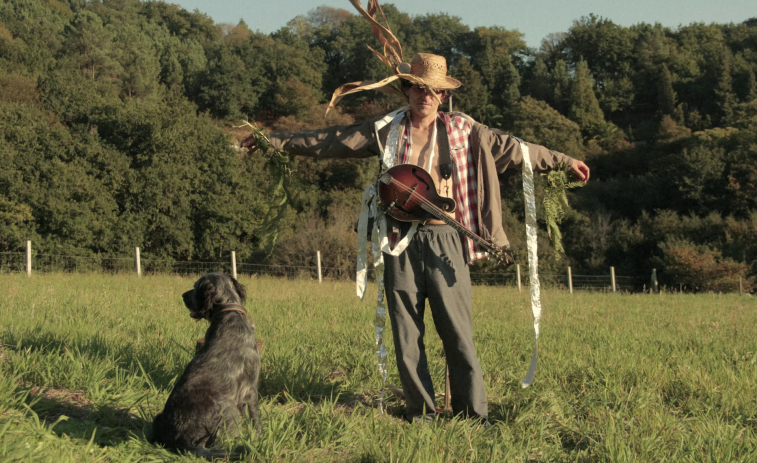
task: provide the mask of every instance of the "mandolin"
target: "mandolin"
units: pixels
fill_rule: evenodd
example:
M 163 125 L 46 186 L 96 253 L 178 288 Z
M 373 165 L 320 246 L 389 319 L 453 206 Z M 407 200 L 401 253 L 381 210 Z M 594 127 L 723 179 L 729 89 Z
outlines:
M 379 206 L 389 215 L 397 220 L 405 222 L 417 221 L 424 223 L 433 219 L 438 219 L 451 226 L 486 249 L 499 265 L 509 266 L 515 262 L 511 251 L 504 249 L 472 232 L 462 224 L 448 215 L 456 210 L 456 200 L 449 198 L 443 197 L 438 194 L 434 180 L 428 172 L 419 166 L 408 164 L 402 164 L 393 167 L 384 172 L 379 178 Z

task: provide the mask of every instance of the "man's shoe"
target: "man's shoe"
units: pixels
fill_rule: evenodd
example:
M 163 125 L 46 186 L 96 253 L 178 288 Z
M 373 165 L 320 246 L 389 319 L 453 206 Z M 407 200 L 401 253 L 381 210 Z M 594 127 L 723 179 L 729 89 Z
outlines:
M 479 418 L 475 420 L 474 421 L 475 425 L 481 426 L 485 429 L 491 427 L 491 424 L 486 417 L 482 417 L 484 418 Z

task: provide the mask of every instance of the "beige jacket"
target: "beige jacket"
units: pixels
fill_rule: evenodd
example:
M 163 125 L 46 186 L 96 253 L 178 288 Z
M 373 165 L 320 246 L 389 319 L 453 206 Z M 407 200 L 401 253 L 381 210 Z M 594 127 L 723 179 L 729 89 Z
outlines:
M 501 204 L 498 175 L 511 167 L 520 169 L 522 165 L 522 154 L 520 140 L 499 130 L 489 128 L 475 121 L 468 116 L 462 115 L 470 120 L 472 129 L 469 140 L 469 145 L 478 173 L 478 193 L 477 197 L 479 229 L 482 238 L 489 240 L 503 248 L 510 245 L 502 225 Z M 270 135 L 272 149 L 282 149 L 293 155 L 326 158 L 356 158 L 381 157 L 381 150 L 377 139 L 384 147 L 389 130 L 388 124 L 377 130 L 377 123 L 379 119 L 343 126 L 334 126 L 324 129 L 294 133 L 279 133 Z M 561 163 L 572 165 L 573 158 L 541 146 L 528 143 L 532 166 L 535 171 L 543 171 L 554 167 Z

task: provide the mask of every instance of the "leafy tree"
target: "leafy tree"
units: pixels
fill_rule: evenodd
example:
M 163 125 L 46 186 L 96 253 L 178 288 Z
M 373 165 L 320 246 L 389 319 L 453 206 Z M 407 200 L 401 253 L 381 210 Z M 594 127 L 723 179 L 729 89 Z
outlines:
M 245 114 L 253 113 L 263 91 L 257 79 L 253 69 L 247 69 L 244 60 L 224 45 L 218 45 L 210 53 L 208 65 L 203 75 L 199 80 L 197 100 L 200 108 L 209 110 L 217 117 L 232 119 L 240 119 L 245 118 Z
M 607 81 L 623 77 L 630 70 L 623 65 L 633 58 L 636 35 L 634 30 L 616 25 L 611 20 L 591 14 L 574 22 L 564 39 L 562 45 L 567 51 L 569 57 L 572 62 L 586 61 L 593 72 L 599 87 L 604 87 Z
M 485 46 L 489 46 L 499 54 L 505 54 L 509 56 L 525 50 L 526 46 L 523 34 L 516 30 L 509 30 L 499 26 L 491 27 L 479 27 L 474 30 L 476 48 L 480 50 Z M 475 50 L 470 51 L 475 53 Z
M 190 39 L 196 41 L 204 47 L 217 42 L 220 37 L 220 32 L 210 17 L 197 11 L 190 12 L 176 5 L 159 0 L 142 3 L 141 15 L 148 21 L 167 29 L 170 34 L 182 40 Z
M 527 93 L 532 97 L 538 100 L 547 101 L 554 101 L 552 97 L 552 92 L 550 86 L 550 78 L 549 71 L 544 61 L 539 57 L 537 57 L 531 70 L 530 76 L 528 74 L 526 79 L 527 85 Z
M 15 251 L 21 249 L 25 240 L 30 236 L 32 231 L 30 226 L 34 219 L 29 206 L 9 200 L 0 195 L 0 249 L 3 252 Z
M 701 145 L 690 148 L 685 148 L 678 157 L 678 161 L 675 169 L 678 176 L 676 183 L 689 209 L 699 213 L 722 209 L 719 199 L 722 198 L 724 183 L 722 179 L 725 167 L 724 159 L 725 155 L 724 149 L 719 147 L 713 148 Z
M 36 88 L 36 81 L 31 78 L 16 73 L 0 76 L 0 100 L 8 102 L 12 102 L 24 104 L 35 104 L 38 100 L 38 96 Z
M 107 170 L 100 170 L 104 164 L 108 164 L 108 153 L 103 152 L 92 139 L 86 136 L 73 136 L 64 126 L 41 124 L 36 122 L 43 119 L 43 112 L 35 107 L 10 104 L 0 106 L 0 131 L 2 138 L 0 144 L 9 149 L 3 151 L 5 169 L 0 177 L 0 194 L 10 201 L 11 212 L 15 211 L 16 215 L 25 211 L 31 215 L 22 214 L 24 222 L 33 222 L 34 228 L 29 237 L 38 242 L 37 248 L 44 251 L 50 251 L 56 248 L 68 252 L 81 249 L 97 251 L 106 249 L 115 231 L 116 205 L 105 177 Z M 32 231 L 22 225 L 21 230 Z M 96 164 L 97 158 L 105 161 Z M 12 226 L 9 237 L 13 239 Z
M 676 111 L 676 95 L 672 85 L 672 78 L 667 66 L 664 62 L 661 67 L 659 80 L 658 83 L 658 94 L 659 110 L 662 115 L 674 115 Z
M 161 67 L 156 48 L 152 40 L 134 26 L 123 26 L 117 30 L 114 40 L 117 49 L 114 54 L 122 70 L 120 74 L 120 80 L 125 96 L 129 98 L 136 97 L 146 97 L 157 92 Z
M 551 77 L 551 82 L 553 90 L 553 96 L 551 101 L 547 100 L 549 102 L 553 104 L 555 108 L 563 114 L 567 114 L 570 102 L 571 81 L 569 71 L 566 62 L 562 60 L 558 60 L 553 70 Z
M 468 114 L 480 121 L 482 118 L 482 112 L 489 103 L 489 91 L 483 83 L 480 73 L 476 71 L 467 58 L 462 57 L 458 62 L 454 69 L 454 75 L 461 81 L 462 85 L 460 89 L 454 93 L 453 99 L 454 109 Z
M 539 56 L 551 67 L 554 67 L 559 60 L 564 60 L 564 42 L 567 34 L 565 32 L 549 33 L 542 41 L 538 52 Z
M 77 13 L 68 31 L 67 38 L 69 52 L 73 52 L 82 70 L 93 80 L 112 79 L 118 72 L 118 63 L 113 59 L 112 44 L 113 34 L 104 26 L 100 17 L 88 10 L 82 10 Z
M 738 286 L 740 277 L 745 277 L 747 273 L 747 264 L 739 263 L 727 258 L 723 258 L 721 252 L 705 246 L 695 246 L 688 242 L 674 242 L 662 244 L 664 256 L 663 260 L 665 269 L 672 281 L 688 286 L 689 289 L 697 291 L 734 291 Z M 754 283 L 752 280 L 746 280 L 746 290 L 749 291 Z
M 513 124 L 513 132 L 527 141 L 544 145 L 582 160 L 584 156 L 584 147 L 582 141 L 580 128 L 576 123 L 565 117 L 551 107 L 545 102 L 526 96 L 518 103 Z
M 733 91 L 731 64 L 731 56 L 729 52 L 725 52 L 722 56 L 719 70 L 720 74 L 715 92 L 718 99 L 718 104 L 720 112 L 719 116 L 722 120 L 727 122 L 731 120 L 733 116 L 733 108 L 736 103 L 736 97 Z
M 754 101 L 757 97 L 757 79 L 755 78 L 755 74 L 753 70 L 749 67 L 746 87 L 746 94 L 744 100 L 749 102 Z
M 502 111 L 506 113 L 512 109 L 520 97 L 519 89 L 521 81 L 519 74 L 508 51 L 515 46 L 520 45 L 515 35 L 501 28 L 477 28 L 475 32 L 478 45 L 473 56 L 472 62 L 479 71 L 491 95 L 491 102 Z
M 56 56 L 64 46 L 63 33 L 73 16 L 71 10 L 63 4 L 57 3 L 48 4 L 32 0 L 16 0 L 12 2 L 0 2 L 0 62 L 5 62 L 9 71 L 17 71 L 22 68 L 35 75 L 42 73 L 54 62 Z
M 757 100 L 753 100 L 747 103 L 742 103 L 735 106 L 733 122 L 735 126 L 740 128 L 724 145 L 728 147 L 727 166 L 727 177 L 726 189 L 728 193 L 728 203 L 733 212 L 743 217 L 749 216 L 752 212 L 757 210 L 757 151 L 755 147 L 757 143 Z
M 439 54 L 446 57 L 449 67 L 454 66 L 460 56 L 460 47 L 470 30 L 466 25 L 462 24 L 460 18 L 443 14 L 428 14 L 413 18 L 408 44 L 414 51 Z M 407 57 L 408 62 L 412 57 L 411 55 Z
M 606 111 L 613 112 L 625 109 L 632 103 L 634 91 L 632 81 L 634 74 L 630 65 L 634 55 L 634 47 L 638 37 L 635 30 L 616 25 L 609 19 L 598 17 L 593 14 L 574 22 L 561 45 L 565 49 L 570 60 L 574 63 L 585 61 L 592 71 L 601 104 Z
M 520 99 L 520 93 L 519 88 L 521 81 L 519 73 L 511 61 L 505 66 L 502 76 L 502 84 L 503 90 L 500 97 L 502 112 L 505 117 L 505 124 L 509 124 L 513 118 L 512 112 Z
M 275 97 L 276 107 L 276 112 L 282 114 L 292 115 L 298 118 L 304 118 L 310 109 L 316 106 L 318 102 L 316 98 L 313 94 L 312 88 L 302 83 L 294 77 L 284 82 L 279 82 Z
M 577 65 L 575 75 L 572 82 L 570 99 L 571 103 L 568 116 L 580 126 L 582 131 L 587 134 L 593 134 L 604 122 L 604 116 L 594 93 L 592 76 L 588 67 L 587 61 L 580 61 Z
M 326 5 L 322 5 L 309 11 L 306 17 L 303 17 L 310 27 L 315 29 L 326 28 L 332 31 L 336 31 L 344 24 L 354 16 L 350 11 L 340 8 L 334 8 Z

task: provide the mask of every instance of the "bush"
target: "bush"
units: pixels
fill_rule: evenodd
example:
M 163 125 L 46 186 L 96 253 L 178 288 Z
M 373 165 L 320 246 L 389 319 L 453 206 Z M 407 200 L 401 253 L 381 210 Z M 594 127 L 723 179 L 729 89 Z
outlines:
M 666 276 L 672 277 L 674 281 L 687 286 L 694 291 L 710 291 L 721 292 L 732 291 L 738 288 L 739 278 L 742 278 L 745 290 L 750 291 L 754 289 L 754 279 L 746 279 L 747 265 L 743 263 L 739 263 L 727 258 L 722 258 L 721 252 L 705 246 L 697 246 L 685 241 L 662 244 Z

